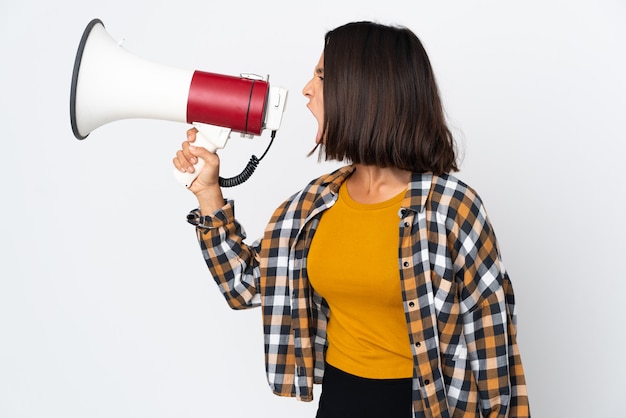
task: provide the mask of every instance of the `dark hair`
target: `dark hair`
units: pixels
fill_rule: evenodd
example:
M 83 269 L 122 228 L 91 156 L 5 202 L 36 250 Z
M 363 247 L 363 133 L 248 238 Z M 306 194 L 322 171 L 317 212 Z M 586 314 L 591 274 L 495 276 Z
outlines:
M 325 35 L 324 60 L 324 105 L 323 150 L 326 159 L 386 167 L 394 167 L 416 172 L 431 172 L 438 174 L 457 170 L 454 140 L 446 124 L 438 89 L 428 56 L 418 37 L 407 28 L 387 26 L 371 22 L 352 22 L 330 31 Z

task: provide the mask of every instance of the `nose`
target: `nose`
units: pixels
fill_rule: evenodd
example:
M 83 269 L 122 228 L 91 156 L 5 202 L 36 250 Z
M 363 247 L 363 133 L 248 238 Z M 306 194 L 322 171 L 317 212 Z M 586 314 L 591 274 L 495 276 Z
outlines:
M 312 80 L 311 80 L 307 82 L 302 91 L 302 93 L 305 97 L 310 98 L 312 95 L 312 91 L 311 86 Z

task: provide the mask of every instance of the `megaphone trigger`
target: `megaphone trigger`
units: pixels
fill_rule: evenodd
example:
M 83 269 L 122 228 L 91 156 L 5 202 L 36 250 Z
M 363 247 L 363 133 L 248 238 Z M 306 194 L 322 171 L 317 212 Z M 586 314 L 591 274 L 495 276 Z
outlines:
M 214 153 L 219 149 L 223 149 L 225 146 L 230 136 L 231 130 L 230 128 L 195 122 L 192 124 L 197 128 L 198 132 L 194 145 L 199 147 L 203 147 Z
M 217 150 L 224 148 L 230 136 L 231 130 L 232 129 L 223 127 L 201 123 L 192 123 L 198 130 L 193 146 L 202 147 L 213 153 L 217 152 Z M 194 166 L 194 172 L 192 173 L 187 172 L 183 173 L 174 169 L 173 172 L 177 180 L 187 188 L 191 187 L 190 186 L 197 177 L 202 169 L 204 162 L 202 159 L 198 159 L 198 161 Z

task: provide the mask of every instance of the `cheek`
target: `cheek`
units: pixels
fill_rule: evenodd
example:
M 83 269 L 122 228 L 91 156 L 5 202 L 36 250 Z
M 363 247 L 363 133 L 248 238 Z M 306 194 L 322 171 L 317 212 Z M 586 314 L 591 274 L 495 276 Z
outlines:
M 316 99 L 316 104 L 318 116 L 319 116 L 320 120 L 323 120 L 324 116 L 324 108 L 323 97 L 322 99 L 321 97 Z

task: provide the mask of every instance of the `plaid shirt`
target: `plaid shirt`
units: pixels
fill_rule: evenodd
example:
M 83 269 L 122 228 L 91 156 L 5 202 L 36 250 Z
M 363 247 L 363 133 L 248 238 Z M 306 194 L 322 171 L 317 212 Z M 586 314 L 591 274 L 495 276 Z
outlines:
M 481 201 L 474 191 L 451 175 L 414 174 L 399 211 L 399 266 L 403 303 L 414 360 L 413 397 L 414 417 L 530 417 L 525 380 L 516 338 L 514 298 L 512 286 L 501 260 L 495 236 Z M 223 208 L 206 217 L 194 210 L 187 219 L 195 225 L 204 258 L 223 295 L 234 310 L 262 305 L 267 378 L 274 393 L 309 401 L 313 399 L 313 383 L 321 383 L 324 369 L 324 355 L 327 343 L 326 333 L 329 310 L 327 304 L 310 286 L 307 275 L 307 253 L 323 212 L 335 203 L 340 185 L 354 170 L 348 166 L 317 179 L 285 202 L 274 212 L 262 239 L 251 245 L 244 244 L 245 232 L 235 219 L 233 201 L 228 201 Z

